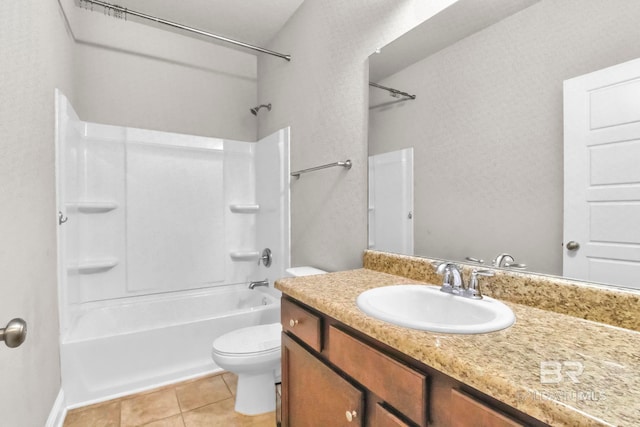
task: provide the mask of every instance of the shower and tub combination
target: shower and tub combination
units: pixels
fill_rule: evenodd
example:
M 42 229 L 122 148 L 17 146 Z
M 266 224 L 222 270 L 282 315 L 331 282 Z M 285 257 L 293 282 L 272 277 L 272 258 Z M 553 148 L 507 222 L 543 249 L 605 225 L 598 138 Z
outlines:
M 272 284 L 289 266 L 289 129 L 281 130 L 255 143 L 217 139 L 82 122 L 62 93 L 56 93 L 58 238 L 58 275 L 62 379 L 66 406 L 72 408 L 219 370 L 211 358 L 211 344 L 218 337 L 238 328 L 279 322 L 279 294 L 272 286 L 249 289 L 249 282 L 267 279 Z M 260 261 L 265 248 L 271 250 L 272 262 L 268 268 Z

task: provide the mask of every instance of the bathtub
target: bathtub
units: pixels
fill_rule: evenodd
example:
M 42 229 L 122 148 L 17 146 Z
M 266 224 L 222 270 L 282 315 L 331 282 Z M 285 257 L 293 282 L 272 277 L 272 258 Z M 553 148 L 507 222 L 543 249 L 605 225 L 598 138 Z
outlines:
M 63 387 L 67 408 L 73 408 L 105 400 L 221 370 L 211 359 L 211 346 L 214 339 L 223 334 L 237 328 L 279 321 L 280 302 L 278 298 L 260 288 L 249 290 L 246 285 L 232 285 L 215 289 L 180 295 L 167 294 L 120 302 L 116 305 L 84 307 L 63 335 L 61 346 L 61 360 Z

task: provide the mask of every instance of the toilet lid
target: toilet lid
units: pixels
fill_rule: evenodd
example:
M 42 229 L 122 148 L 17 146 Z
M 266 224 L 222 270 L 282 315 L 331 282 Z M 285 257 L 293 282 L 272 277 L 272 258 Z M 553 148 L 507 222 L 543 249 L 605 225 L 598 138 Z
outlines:
M 213 347 L 215 352 L 227 354 L 251 354 L 268 352 L 273 351 L 280 351 L 281 341 L 281 334 L 282 328 L 280 322 L 271 324 L 252 326 L 239 329 L 232 331 L 221 336 L 214 340 Z

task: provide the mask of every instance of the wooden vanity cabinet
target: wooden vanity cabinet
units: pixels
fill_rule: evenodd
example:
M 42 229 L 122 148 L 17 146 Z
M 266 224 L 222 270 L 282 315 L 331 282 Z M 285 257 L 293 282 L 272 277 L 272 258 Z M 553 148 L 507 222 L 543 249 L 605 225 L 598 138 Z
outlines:
M 364 391 L 355 386 L 335 372 L 316 357 L 283 332 L 282 345 L 282 427 L 288 427 L 359 426 L 363 426 L 364 396 Z
M 283 296 L 281 314 L 283 328 L 282 343 L 282 427 L 295 427 L 358 426 L 365 427 L 439 427 L 484 427 L 546 426 L 539 421 L 453 379 L 287 296 Z
M 371 416 L 371 425 L 378 427 L 410 427 L 410 424 L 408 424 L 395 415 L 383 406 L 383 404 L 378 402 L 373 407 L 373 412 Z
M 327 347 L 325 353 L 329 362 L 337 367 L 376 396 L 387 405 L 395 409 L 416 424 L 422 427 L 427 427 L 427 409 L 429 400 L 428 391 L 428 376 L 410 367 L 370 346 L 334 325 L 329 325 L 327 331 Z
M 451 427 L 466 427 L 470 426 L 481 427 L 522 427 L 525 425 L 510 418 L 468 395 L 456 389 L 451 389 L 451 401 L 452 407 L 457 409 L 451 415 Z

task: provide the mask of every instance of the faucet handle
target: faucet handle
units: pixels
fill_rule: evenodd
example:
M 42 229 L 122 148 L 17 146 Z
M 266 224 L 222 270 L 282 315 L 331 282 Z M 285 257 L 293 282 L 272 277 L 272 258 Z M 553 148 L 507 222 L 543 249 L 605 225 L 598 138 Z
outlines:
M 527 266 L 526 264 L 518 263 L 513 263 L 505 262 L 504 265 L 505 268 L 510 268 L 523 270 L 527 268 Z
M 494 272 L 491 270 L 483 270 L 473 269 L 470 278 L 468 287 L 465 291 L 466 296 L 473 299 L 482 299 L 483 297 L 482 295 L 479 281 L 478 276 L 482 276 L 489 277 L 494 276 Z
M 271 266 L 273 259 L 272 251 L 269 248 L 265 248 L 262 252 L 260 257 L 258 259 L 258 266 L 259 266 L 261 262 L 267 268 Z

